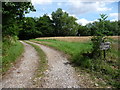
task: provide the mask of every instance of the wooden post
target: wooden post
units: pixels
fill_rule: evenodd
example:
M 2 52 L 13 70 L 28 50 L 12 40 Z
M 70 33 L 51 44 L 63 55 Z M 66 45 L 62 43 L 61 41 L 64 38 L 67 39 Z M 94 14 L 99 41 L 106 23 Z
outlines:
M 106 54 L 104 49 L 103 52 L 104 50 L 104 60 L 106 58 Z

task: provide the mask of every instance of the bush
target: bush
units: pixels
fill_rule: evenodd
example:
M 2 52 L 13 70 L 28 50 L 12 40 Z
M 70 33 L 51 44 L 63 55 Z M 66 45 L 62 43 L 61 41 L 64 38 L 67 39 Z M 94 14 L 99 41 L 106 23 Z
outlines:
M 18 38 L 17 36 L 6 36 L 4 37 L 3 37 L 2 50 L 2 55 L 6 55 L 8 50 L 8 46 L 9 48 L 17 42 Z

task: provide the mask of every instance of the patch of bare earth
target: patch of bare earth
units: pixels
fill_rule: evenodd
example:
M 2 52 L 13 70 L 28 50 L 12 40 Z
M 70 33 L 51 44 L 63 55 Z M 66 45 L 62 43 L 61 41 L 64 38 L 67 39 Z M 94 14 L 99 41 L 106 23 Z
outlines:
M 79 81 L 77 78 L 77 76 L 73 67 L 70 66 L 72 65 L 70 65 L 68 60 L 67 59 L 63 54 L 58 51 L 46 46 L 31 42 L 30 43 L 40 46 L 41 48 L 45 53 L 47 57 L 48 63 L 48 71 L 47 69 L 44 73 L 45 75 L 43 79 L 42 77 L 42 81 L 40 86 L 38 87 L 47 88 L 80 88 Z
M 10 73 L 6 73 L 8 74 L 4 76 L 2 81 L 0 83 L 2 83 L 2 88 L 33 88 L 32 85 L 32 78 L 34 77 L 35 73 L 36 69 L 37 70 L 39 58 L 37 55 L 37 53 L 33 47 L 21 41 L 21 42 L 24 46 L 25 51 L 20 59 L 20 62 L 18 62 L 19 66 L 19 67 L 14 66 L 7 72 L 11 72 Z

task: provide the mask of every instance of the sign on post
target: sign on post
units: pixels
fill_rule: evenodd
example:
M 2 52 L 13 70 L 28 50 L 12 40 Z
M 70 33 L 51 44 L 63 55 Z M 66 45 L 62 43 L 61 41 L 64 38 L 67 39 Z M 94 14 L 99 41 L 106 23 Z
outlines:
M 100 50 L 108 50 L 110 48 L 110 44 L 112 43 L 108 42 L 103 42 L 105 43 L 101 43 L 100 48 Z
M 104 57 L 105 59 L 106 55 L 105 51 L 109 49 L 110 48 L 110 44 L 112 43 L 108 42 L 103 42 L 105 43 L 101 43 L 100 46 L 100 50 L 103 50 L 104 52 Z

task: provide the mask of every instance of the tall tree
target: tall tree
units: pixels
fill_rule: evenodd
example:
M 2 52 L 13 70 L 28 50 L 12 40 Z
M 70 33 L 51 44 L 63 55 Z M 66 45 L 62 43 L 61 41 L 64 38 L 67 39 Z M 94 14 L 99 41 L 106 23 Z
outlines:
M 22 27 L 22 30 L 19 31 L 19 36 L 18 34 L 19 39 L 29 39 L 39 37 L 41 34 L 41 32 L 37 30 L 36 25 L 35 19 L 31 17 L 27 17 L 24 19 L 24 23 Z
M 31 11 L 35 11 L 35 10 L 32 4 L 30 3 L 32 2 L 2 2 L 2 15 L 3 19 L 2 17 L 2 23 L 3 37 L 8 36 L 16 36 L 18 33 L 19 27 L 18 23 L 19 25 L 22 20 L 25 14 L 30 12 Z
M 38 18 L 37 22 L 36 23 L 36 27 L 38 31 L 41 31 L 42 35 L 40 36 L 54 36 L 54 32 L 52 31 L 54 31 L 54 27 L 53 22 L 47 14 L 44 14 L 42 17 Z
M 57 37 L 58 36 L 63 36 L 72 35 L 76 35 L 78 27 L 78 24 L 76 22 L 77 19 L 75 17 L 71 16 L 69 16 L 67 12 L 63 12 L 61 8 L 58 8 L 56 12 L 52 12 L 52 17 L 55 27 L 55 31 L 54 31 Z

